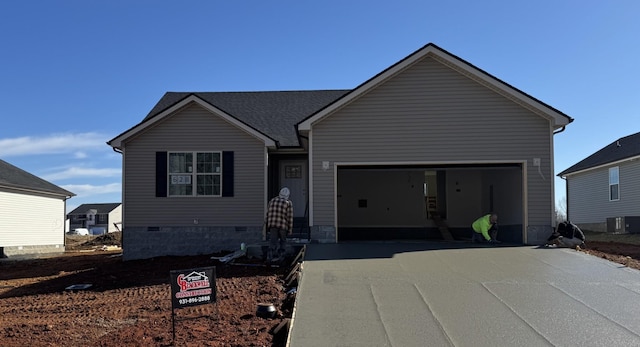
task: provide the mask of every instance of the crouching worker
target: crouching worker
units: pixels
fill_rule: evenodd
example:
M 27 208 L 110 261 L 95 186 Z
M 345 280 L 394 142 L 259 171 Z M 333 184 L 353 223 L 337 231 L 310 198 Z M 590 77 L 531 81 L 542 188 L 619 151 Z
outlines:
M 279 195 L 271 199 L 268 204 L 265 224 L 270 243 L 269 250 L 267 257 L 268 261 L 276 262 L 282 260 L 285 254 L 287 235 L 292 233 L 293 229 L 293 205 L 289 198 L 290 193 L 289 188 L 285 187 L 280 190 Z
M 491 213 L 483 216 L 478 219 L 472 223 L 472 242 L 476 243 L 480 242 L 499 243 L 497 239 L 498 228 L 497 227 L 497 221 L 498 217 L 496 213 Z
M 569 221 L 565 221 L 558 224 L 553 234 L 549 237 L 547 241 L 546 246 L 555 245 L 559 247 L 575 248 L 579 246 L 584 246 L 585 238 L 584 234 L 579 227 Z

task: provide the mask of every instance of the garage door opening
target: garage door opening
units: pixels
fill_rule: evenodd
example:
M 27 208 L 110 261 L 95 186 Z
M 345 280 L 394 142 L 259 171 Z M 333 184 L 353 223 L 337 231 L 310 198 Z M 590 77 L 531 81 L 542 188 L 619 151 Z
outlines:
M 471 238 L 470 224 L 484 213 L 495 212 L 499 214 L 500 240 L 511 243 L 523 243 L 523 214 L 524 210 L 522 168 L 520 164 L 413 166 L 338 166 L 337 192 L 338 241 L 365 240 L 447 240 L 466 240 Z

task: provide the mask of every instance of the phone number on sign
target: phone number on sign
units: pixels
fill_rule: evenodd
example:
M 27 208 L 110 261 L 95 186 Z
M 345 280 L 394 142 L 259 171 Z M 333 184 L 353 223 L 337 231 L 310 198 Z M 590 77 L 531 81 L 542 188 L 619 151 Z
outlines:
M 201 296 L 199 297 L 194 297 L 186 299 L 180 299 L 179 302 L 181 305 L 193 303 L 197 303 L 201 302 L 210 301 L 210 296 Z

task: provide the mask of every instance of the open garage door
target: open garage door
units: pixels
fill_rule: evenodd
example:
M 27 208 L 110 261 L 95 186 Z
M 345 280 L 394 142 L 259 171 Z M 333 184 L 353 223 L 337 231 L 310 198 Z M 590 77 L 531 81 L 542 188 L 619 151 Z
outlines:
M 379 165 L 358 166 L 354 165 L 339 166 L 337 175 L 337 195 L 338 241 L 361 240 L 441 240 L 446 239 L 465 240 L 471 237 L 470 225 L 477 217 L 492 211 L 499 214 L 499 239 L 505 242 L 523 244 L 523 230 L 524 208 L 522 164 L 512 164 L 454 165 L 439 166 L 431 165 L 405 165 L 401 166 Z

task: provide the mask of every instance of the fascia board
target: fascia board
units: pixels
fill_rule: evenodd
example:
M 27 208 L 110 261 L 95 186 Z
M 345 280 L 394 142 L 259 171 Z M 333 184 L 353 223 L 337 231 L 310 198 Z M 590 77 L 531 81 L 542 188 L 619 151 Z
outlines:
M 232 116 L 203 100 L 195 95 L 191 95 L 145 122 L 139 124 L 119 136 L 108 142 L 109 145 L 115 148 L 121 149 L 122 144 L 125 140 L 138 134 L 147 128 L 159 122 L 180 109 L 193 102 L 242 130 L 264 142 L 266 147 L 275 148 L 276 144 L 274 140 L 263 134 Z
M 9 190 L 35 194 L 46 195 L 54 197 L 63 198 L 70 198 L 76 196 L 76 194 L 71 192 L 66 192 L 70 194 L 67 194 L 59 193 L 43 190 L 33 189 L 7 185 L 0 185 L 0 189 L 4 189 Z
M 526 160 L 510 159 L 512 160 L 466 160 L 444 161 L 368 161 L 364 161 L 360 162 L 356 161 L 335 162 L 334 164 L 338 166 L 408 166 L 431 165 L 440 165 L 444 166 L 449 165 L 455 165 L 484 164 L 488 165 L 495 164 L 521 164 L 526 163 Z

